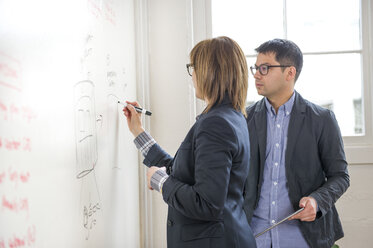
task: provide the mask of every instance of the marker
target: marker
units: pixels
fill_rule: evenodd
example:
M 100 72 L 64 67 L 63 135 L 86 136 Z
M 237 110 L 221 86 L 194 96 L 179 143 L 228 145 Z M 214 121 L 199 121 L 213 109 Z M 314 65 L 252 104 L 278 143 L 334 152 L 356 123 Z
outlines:
M 141 108 L 131 105 L 132 106 L 133 106 L 138 113 L 142 113 L 146 115 L 151 116 L 152 114 L 151 112 L 146 110 L 142 108 Z M 119 101 L 117 102 L 125 107 L 127 107 L 128 104 L 127 103 L 123 103 Z

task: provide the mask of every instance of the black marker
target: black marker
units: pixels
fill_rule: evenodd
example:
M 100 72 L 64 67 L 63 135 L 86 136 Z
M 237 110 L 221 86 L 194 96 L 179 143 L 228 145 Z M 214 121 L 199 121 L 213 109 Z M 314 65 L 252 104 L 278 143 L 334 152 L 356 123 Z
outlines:
M 133 106 L 138 113 L 142 113 L 146 115 L 151 116 L 152 114 L 151 112 L 141 108 L 131 105 L 132 106 Z M 127 107 L 128 104 L 127 103 L 123 103 L 119 101 L 118 102 L 118 103 L 124 105 L 122 106 Z

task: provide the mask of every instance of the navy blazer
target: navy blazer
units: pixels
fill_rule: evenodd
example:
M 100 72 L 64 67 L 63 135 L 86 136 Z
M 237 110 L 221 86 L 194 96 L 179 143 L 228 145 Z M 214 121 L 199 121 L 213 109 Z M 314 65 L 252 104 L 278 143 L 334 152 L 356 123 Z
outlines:
M 190 130 L 173 158 L 160 148 L 157 144 L 152 146 L 144 160 L 144 165 L 151 166 L 166 167 L 170 176 L 164 183 L 162 191 L 164 201 L 168 204 L 167 237 L 168 247 L 183 248 L 205 248 L 212 247 L 216 248 L 237 247 L 247 248 L 256 247 L 255 239 L 249 226 L 243 208 L 243 188 L 248 174 L 250 152 L 248 131 L 244 115 L 234 110 L 230 102 L 225 98 L 222 103 L 215 106 L 207 113 L 200 116 Z
M 316 105 L 302 98 L 300 94 L 295 91 L 295 99 L 289 123 L 285 161 L 287 184 L 290 199 L 295 210 L 299 208 L 299 200 L 305 196 L 311 196 L 315 198 L 318 204 L 319 212 L 315 221 L 311 222 L 302 222 L 300 227 L 303 235 L 310 246 L 320 248 L 329 248 L 344 235 L 337 211 L 334 204 L 349 187 L 349 177 L 341 134 L 333 112 L 329 110 Z M 267 118 L 265 100 L 262 100 L 247 108 L 247 123 L 250 135 L 251 154 L 249 175 L 245 189 L 245 210 L 250 224 L 255 207 L 257 207 L 261 190 L 265 160 L 267 133 Z

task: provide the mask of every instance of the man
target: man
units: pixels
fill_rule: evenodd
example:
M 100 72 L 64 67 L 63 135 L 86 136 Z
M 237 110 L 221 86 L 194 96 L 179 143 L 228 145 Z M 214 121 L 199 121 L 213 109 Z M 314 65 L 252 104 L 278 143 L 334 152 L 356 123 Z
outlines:
M 300 94 L 294 91 L 294 85 L 300 74 L 303 63 L 302 53 L 298 46 L 289 40 L 275 39 L 264 43 L 256 49 L 258 53 L 255 66 L 250 68 L 254 76 L 257 90 L 264 98 L 258 102 L 247 108 L 247 122 L 249 130 L 251 151 L 250 172 L 246 183 L 245 202 L 245 209 L 248 220 L 255 234 L 259 233 L 301 207 L 305 209 L 292 218 L 255 239 L 259 248 L 298 248 L 305 247 L 330 248 L 335 241 L 345 236 L 334 204 L 349 187 L 349 178 L 341 134 L 333 112 L 316 105 L 302 98 Z

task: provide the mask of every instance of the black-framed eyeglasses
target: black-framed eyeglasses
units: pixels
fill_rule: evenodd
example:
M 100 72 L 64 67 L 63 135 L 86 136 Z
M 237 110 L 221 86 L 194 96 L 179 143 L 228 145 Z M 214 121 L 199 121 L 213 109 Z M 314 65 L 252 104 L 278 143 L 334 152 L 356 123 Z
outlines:
M 190 63 L 188 64 L 186 64 L 187 71 L 190 76 L 192 76 L 193 71 L 194 67 L 194 65 Z
M 269 71 L 269 68 L 274 67 L 290 67 L 293 65 L 272 65 L 262 64 L 258 66 L 255 65 L 250 67 L 251 73 L 252 73 L 254 77 L 256 72 L 259 68 L 259 73 L 263 76 L 267 75 Z

